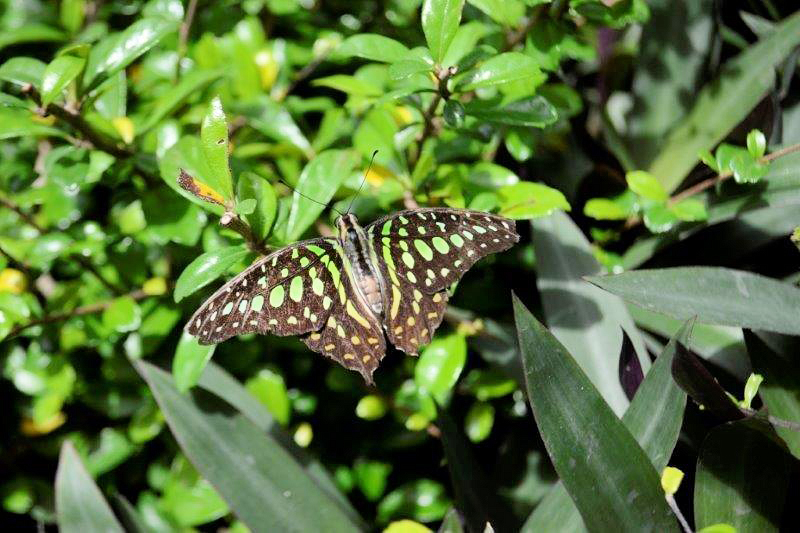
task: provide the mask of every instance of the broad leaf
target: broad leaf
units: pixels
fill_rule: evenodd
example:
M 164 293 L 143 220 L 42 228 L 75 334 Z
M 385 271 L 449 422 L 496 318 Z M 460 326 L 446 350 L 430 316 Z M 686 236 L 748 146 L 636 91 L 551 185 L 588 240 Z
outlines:
M 465 0 L 424 0 L 421 12 L 421 19 L 423 31 L 434 61 L 440 62 L 445 55 L 458 29 Z
M 223 248 L 202 254 L 193 260 L 183 271 L 177 280 L 173 295 L 175 302 L 177 302 L 215 280 L 232 265 L 246 257 L 248 253 L 247 247 L 242 245 Z

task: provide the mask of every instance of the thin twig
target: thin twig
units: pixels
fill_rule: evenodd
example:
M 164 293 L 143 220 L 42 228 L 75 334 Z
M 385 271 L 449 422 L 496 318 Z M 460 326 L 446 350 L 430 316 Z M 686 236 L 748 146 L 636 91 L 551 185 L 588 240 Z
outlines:
M 665 497 L 667 501 L 669 506 L 678 519 L 679 522 L 684 532 L 685 533 L 692 533 L 692 530 L 673 497 L 671 494 L 666 494 Z
M 71 311 L 60 313 L 54 313 L 18 326 L 11 330 L 4 340 L 9 339 L 19 334 L 23 331 L 34 326 L 63 321 L 74 317 L 97 313 L 106 310 L 115 300 L 109 300 L 75 308 Z M 151 295 L 139 289 L 127 294 L 127 296 L 137 301 L 145 298 Z
M 0 196 L 0 205 L 15 212 L 25 223 L 29 225 L 35 229 L 40 233 L 45 233 L 45 230 L 29 215 L 25 212 L 17 205 L 4 197 Z
M 263 242 L 254 235 L 249 225 L 236 214 L 226 210 L 220 219 L 220 225 L 224 227 L 232 230 L 238 233 L 244 238 L 247 245 L 250 250 L 263 256 L 269 255 L 269 249 L 265 246 Z
M 530 17 L 526 20 L 525 24 L 516 31 L 506 35 L 506 41 L 504 51 L 509 51 L 523 42 L 530 30 L 532 30 L 539 20 L 544 10 L 545 4 L 536 7 Z
M 198 3 L 198 0 L 189 0 L 184 19 L 181 24 L 179 31 L 178 56 L 176 65 L 175 78 L 177 82 L 180 78 L 181 63 L 187 52 L 188 48 L 187 44 L 189 35 Z
M 307 78 L 327 59 L 329 52 L 322 54 L 313 60 L 294 75 L 289 85 L 274 96 L 275 100 L 280 101 L 284 100 L 301 82 Z
M 446 100 L 451 94 L 447 86 L 449 79 L 457 73 L 457 68 L 453 66 L 436 70 L 435 75 L 437 86 L 436 93 L 428 106 L 423 113 L 423 120 L 424 124 L 422 132 L 418 135 L 416 150 L 409 155 L 409 165 L 412 176 L 416 167 L 419 162 L 422 151 L 426 142 L 434 132 L 434 120 L 437 108 L 442 100 Z
M 96 279 L 110 291 L 114 294 L 119 295 L 125 292 L 105 278 L 91 261 L 80 255 L 72 255 L 75 259 L 82 267 L 95 276 Z

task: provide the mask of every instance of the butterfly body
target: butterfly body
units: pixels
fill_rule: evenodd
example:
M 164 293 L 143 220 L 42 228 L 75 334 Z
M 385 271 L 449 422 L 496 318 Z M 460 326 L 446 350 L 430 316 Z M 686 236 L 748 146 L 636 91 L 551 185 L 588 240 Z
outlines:
M 391 214 L 363 227 L 352 213 L 343 215 L 337 220 L 338 237 L 319 238 L 295 243 L 258 260 L 212 295 L 191 318 L 185 329 L 203 344 L 216 343 L 235 335 L 253 332 L 281 335 L 298 335 L 311 349 L 335 360 L 347 368 L 358 371 L 369 382 L 385 353 L 387 339 L 400 350 L 413 355 L 430 340 L 442 321 L 448 298 L 448 289 L 478 260 L 486 255 L 508 249 L 519 240 L 512 220 L 486 213 L 451 208 L 424 208 Z

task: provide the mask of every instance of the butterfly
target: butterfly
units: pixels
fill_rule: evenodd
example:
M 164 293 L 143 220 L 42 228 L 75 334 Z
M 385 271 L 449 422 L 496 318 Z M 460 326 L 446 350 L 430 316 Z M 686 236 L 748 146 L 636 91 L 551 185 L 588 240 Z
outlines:
M 298 335 L 309 348 L 361 374 L 367 383 L 373 384 L 372 376 L 385 354 L 388 341 L 406 354 L 417 355 L 420 347 L 429 343 L 443 318 L 448 299 L 448 290 L 476 261 L 489 254 L 507 250 L 520 240 L 513 221 L 497 215 L 470 210 L 446 208 L 420 208 L 390 214 L 362 228 L 354 214 L 346 213 L 336 219 L 338 236 L 304 240 L 282 248 L 258 260 L 215 292 L 193 315 L 185 329 L 203 344 L 218 343 L 233 336 L 253 332 L 283 336 Z

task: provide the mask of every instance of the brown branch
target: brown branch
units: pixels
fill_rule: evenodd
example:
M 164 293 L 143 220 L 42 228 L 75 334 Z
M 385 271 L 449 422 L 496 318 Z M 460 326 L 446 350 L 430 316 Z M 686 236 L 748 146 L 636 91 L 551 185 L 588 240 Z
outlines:
M 330 52 L 320 54 L 322 55 L 313 60 L 294 75 L 289 85 L 274 96 L 275 100 L 280 101 L 284 100 L 300 83 L 311 75 L 327 58 Z
M 453 66 L 446 68 L 437 68 L 435 75 L 437 86 L 436 94 L 434 96 L 429 105 L 423 113 L 423 120 L 424 124 L 423 129 L 418 137 L 416 150 L 409 157 L 409 165 L 412 176 L 416 167 L 419 162 L 420 156 L 426 142 L 432 135 L 434 131 L 434 120 L 437 108 L 442 100 L 445 100 L 451 95 L 447 86 L 449 79 L 457 73 L 457 68 Z
M 269 249 L 265 246 L 263 242 L 254 235 L 249 225 L 237 215 L 227 210 L 220 218 L 220 225 L 224 227 L 232 230 L 238 233 L 244 238 L 247 245 L 250 250 L 263 256 L 269 255 Z
M 522 43 L 530 30 L 532 30 L 539 20 L 544 10 L 545 4 L 536 7 L 530 17 L 526 20 L 525 24 L 516 31 L 506 35 L 506 41 L 504 51 L 510 51 L 518 45 Z
M 29 215 L 25 212 L 17 205 L 6 198 L 0 196 L 0 205 L 15 212 L 25 223 L 29 225 L 35 229 L 40 233 L 45 233 L 46 231 Z
M 54 313 L 18 326 L 11 330 L 4 340 L 14 337 L 30 327 L 62 321 L 74 317 L 97 313 L 106 310 L 115 300 L 109 300 L 75 308 L 71 311 L 60 313 Z M 145 293 L 143 290 L 139 289 L 126 295 L 138 301 L 152 295 Z
M 120 295 L 125 292 L 105 278 L 91 261 L 80 255 L 72 255 L 75 259 L 82 267 L 95 276 L 95 278 L 111 292 L 116 295 Z

